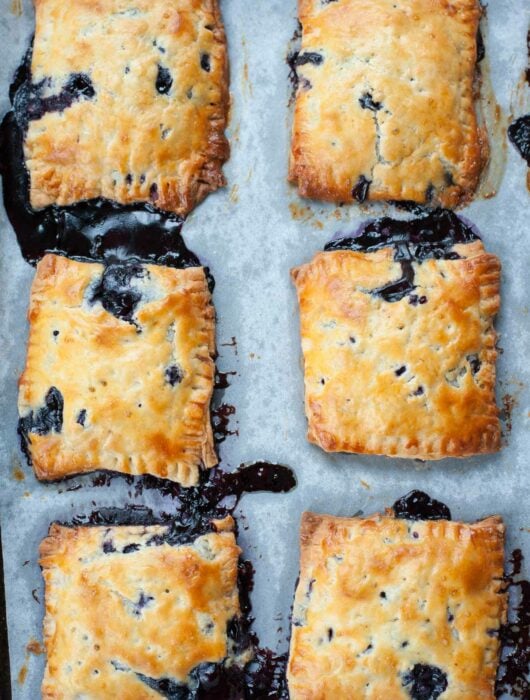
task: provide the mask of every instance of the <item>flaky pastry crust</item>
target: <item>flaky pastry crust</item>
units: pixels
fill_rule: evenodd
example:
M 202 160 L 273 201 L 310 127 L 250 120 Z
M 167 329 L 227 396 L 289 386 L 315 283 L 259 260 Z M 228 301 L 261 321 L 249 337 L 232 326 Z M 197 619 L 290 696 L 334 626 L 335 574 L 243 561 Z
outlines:
M 104 307 L 96 292 L 104 277 L 104 265 L 80 262 L 54 255 L 46 255 L 38 265 L 32 288 L 29 315 L 30 328 L 26 366 L 20 379 L 19 414 L 28 425 L 28 449 L 38 479 L 53 480 L 81 472 L 104 469 L 133 474 L 151 474 L 189 485 L 197 483 L 201 466 L 212 467 L 216 462 L 210 418 L 210 403 L 214 381 L 215 324 L 214 311 L 203 268 L 176 269 L 153 265 L 136 266 L 138 274 L 125 289 L 139 294 L 139 300 L 130 321 L 116 316 Z M 60 417 L 50 425 L 44 412 L 51 387 L 63 404 Z
M 230 151 L 224 134 L 229 106 L 227 55 L 225 33 L 217 0 L 139 0 L 132 5 L 124 0 L 75 0 L 65 3 L 60 0 L 35 0 L 36 26 L 32 62 L 33 85 L 44 81 L 45 96 L 61 94 L 72 75 L 81 74 L 90 78 L 94 93 L 92 99 L 81 95 L 62 111 L 51 111 L 30 120 L 25 142 L 25 157 L 30 176 L 30 197 L 32 206 L 38 209 L 50 204 L 66 205 L 100 196 L 122 203 L 151 202 L 161 209 L 185 215 L 210 192 L 224 185 L 222 166 Z
M 301 196 L 336 202 L 349 202 L 355 200 L 410 200 L 422 203 L 431 201 L 450 207 L 467 202 L 476 189 L 480 173 L 488 154 L 487 136 L 477 123 L 474 101 L 478 27 L 481 11 L 478 0 L 338 0 L 327 2 L 317 0 L 299 0 L 299 15 L 303 30 L 301 48 L 296 69 L 299 78 L 295 107 L 290 159 L 289 180 L 297 184 Z
M 173 545 L 163 540 L 169 529 L 167 525 L 94 527 L 67 527 L 53 524 L 40 546 L 40 562 L 45 583 L 45 607 L 44 634 L 47 662 L 42 688 L 43 700 L 75 700 L 83 696 L 94 700 L 107 700 L 112 697 L 124 700 L 158 700 L 162 696 L 148 682 L 168 679 L 173 683 L 188 684 L 190 672 L 201 663 L 224 663 L 237 662 L 235 651 L 227 637 L 227 623 L 240 614 L 237 581 L 239 549 L 231 530 L 203 535 L 186 545 Z
M 366 518 L 342 518 L 305 512 L 302 518 L 300 577 L 295 597 L 288 677 L 291 700 L 349 700 L 354 697 L 369 700 L 410 700 L 410 672 L 417 665 L 433 667 L 438 674 L 444 674 L 447 685 L 439 700 L 495 700 L 494 687 L 499 654 L 498 631 L 506 616 L 507 597 L 503 587 L 504 527 L 500 517 L 490 517 L 474 524 L 445 521 L 412 521 L 396 519 L 388 515 L 376 515 Z
M 431 259 L 413 263 L 415 302 L 409 295 L 396 302 L 385 301 L 373 291 L 400 277 L 400 264 L 394 260 L 394 249 L 385 248 L 369 253 L 345 250 L 318 253 L 311 262 L 293 270 L 300 308 L 308 439 L 325 450 L 385 455 L 429 460 L 493 452 L 500 448 L 500 426 L 495 398 L 496 335 L 492 321 L 499 308 L 500 263 L 496 256 L 486 253 L 478 241 L 453 247 L 460 259 Z

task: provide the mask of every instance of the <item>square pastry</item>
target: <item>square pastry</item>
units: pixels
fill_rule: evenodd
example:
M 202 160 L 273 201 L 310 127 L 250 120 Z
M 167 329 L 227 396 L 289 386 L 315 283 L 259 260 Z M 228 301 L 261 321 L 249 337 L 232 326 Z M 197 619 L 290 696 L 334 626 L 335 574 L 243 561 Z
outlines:
M 40 547 L 40 562 L 45 582 L 45 609 L 44 634 L 47 662 L 42 688 L 43 700 L 109 699 L 138 700 L 199 697 L 194 694 L 216 671 L 222 673 L 234 665 L 244 665 L 251 655 L 250 647 L 240 648 L 230 630 L 239 628 L 240 608 L 237 582 L 239 549 L 229 522 L 220 523 L 221 531 L 207 533 L 183 544 L 173 541 L 170 525 L 67 527 L 53 524 Z
M 437 520 L 417 521 L 398 519 L 388 514 L 362 518 L 343 518 L 307 513 L 302 516 L 300 577 L 295 597 L 288 677 L 291 700 L 472 700 L 495 700 L 494 686 L 499 654 L 498 629 L 505 619 L 507 600 L 503 590 L 504 528 L 500 517 L 491 517 L 473 524 Z
M 229 104 L 226 41 L 217 0 L 138 0 L 133 3 L 122 0 L 106 0 L 99 2 L 40 0 L 36 3 L 36 25 L 31 66 L 32 80 L 28 104 L 28 126 L 25 141 L 25 158 L 30 177 L 30 202 L 35 209 L 51 204 L 66 205 L 100 196 L 121 203 L 150 202 L 160 209 L 185 214 L 211 191 L 225 184 L 221 168 L 230 151 L 224 134 Z
M 303 29 L 301 51 L 293 58 L 297 85 L 290 163 L 290 180 L 298 185 L 301 196 L 337 202 L 376 200 L 408 200 L 455 206 L 470 199 L 476 187 L 488 150 L 486 134 L 478 125 L 474 102 L 477 53 L 477 34 L 481 12 L 478 0 L 312 0 L 298 0 L 300 21 Z
M 331 244 L 337 248 L 318 253 L 311 262 L 292 271 L 299 299 L 305 380 L 305 405 L 308 422 L 308 439 L 326 451 L 362 453 L 429 460 L 493 452 L 500 448 L 500 426 L 495 399 L 496 334 L 492 323 L 499 307 L 500 263 L 496 257 L 485 252 L 481 241 L 469 232 L 468 243 L 447 240 L 434 243 L 398 232 L 403 223 L 396 222 L 399 241 L 372 238 L 368 233 Z M 418 219 L 417 228 L 430 226 L 427 220 Z
M 20 380 L 19 397 L 20 433 L 38 478 L 51 481 L 82 472 L 104 469 L 133 474 L 149 474 L 177 481 L 186 486 L 196 484 L 201 466 L 212 467 L 216 462 L 210 418 L 210 400 L 213 392 L 215 339 L 214 312 L 204 270 L 200 267 L 178 269 L 132 262 L 84 263 L 49 254 L 40 261 L 32 287 L 29 314 L 30 329 L 26 366 Z

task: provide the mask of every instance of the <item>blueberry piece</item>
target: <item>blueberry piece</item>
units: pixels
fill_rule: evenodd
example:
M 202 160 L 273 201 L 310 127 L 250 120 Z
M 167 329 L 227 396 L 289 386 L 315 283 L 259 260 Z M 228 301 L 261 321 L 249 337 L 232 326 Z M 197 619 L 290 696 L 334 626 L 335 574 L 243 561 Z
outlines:
M 481 362 L 477 354 L 471 354 L 467 356 L 466 357 L 466 358 L 469 363 L 471 371 L 473 375 L 477 374 L 480 370 L 481 366 Z
M 300 66 L 308 64 L 317 65 L 321 65 L 324 60 L 323 56 L 319 53 L 315 52 L 305 52 L 295 56 L 294 61 L 295 66 Z
M 117 551 L 114 546 L 112 541 L 110 540 L 105 540 L 103 543 L 102 548 L 104 553 L 112 553 Z
M 205 53 L 202 53 L 200 59 L 200 65 L 203 70 L 207 72 L 210 72 L 211 68 L 210 58 L 209 54 Z
M 165 67 L 159 64 L 158 64 L 157 68 L 156 89 L 160 94 L 168 94 L 172 86 L 173 82 L 170 71 Z
M 75 73 L 70 76 L 64 89 L 73 96 L 78 98 L 82 96 L 88 99 L 92 99 L 95 95 L 95 91 L 91 80 L 89 76 L 83 73 Z
M 414 396 L 420 396 L 424 394 L 424 388 L 421 386 L 419 386 L 413 393 Z
M 413 490 L 395 502 L 392 507 L 395 517 L 400 519 L 419 520 L 435 520 L 440 519 L 451 520 L 451 513 L 448 507 L 441 502 L 431 498 L 424 492 L 417 490 Z
M 223 669 L 219 664 L 206 662 L 200 664 L 194 668 L 190 674 L 191 678 L 196 681 L 202 692 L 203 691 L 212 691 L 217 689 L 222 685 L 223 679 Z
M 129 553 L 136 551 L 140 549 L 140 545 L 135 543 L 134 543 L 127 545 L 123 548 L 122 553 L 126 554 Z
M 363 175 L 361 175 L 352 190 L 352 197 L 356 200 L 361 203 L 367 199 L 371 182 Z
M 374 101 L 373 97 L 370 93 L 366 92 L 359 98 L 359 102 L 362 108 L 370 110 L 374 112 L 381 110 L 383 106 L 382 103 Z
M 399 377 L 400 376 L 406 371 L 406 366 L 403 365 L 396 370 L 395 371 L 395 375 Z
M 166 368 L 165 373 L 165 381 L 172 386 L 174 386 L 182 382 L 184 377 L 184 373 L 182 369 L 179 365 L 175 364 L 170 366 Z
M 86 409 L 81 409 L 76 419 L 76 423 L 84 427 L 87 413 Z
M 441 669 L 435 666 L 423 664 L 416 664 L 412 670 L 403 675 L 403 681 L 402 685 L 406 688 L 412 700 L 436 700 L 448 688 L 447 676 Z

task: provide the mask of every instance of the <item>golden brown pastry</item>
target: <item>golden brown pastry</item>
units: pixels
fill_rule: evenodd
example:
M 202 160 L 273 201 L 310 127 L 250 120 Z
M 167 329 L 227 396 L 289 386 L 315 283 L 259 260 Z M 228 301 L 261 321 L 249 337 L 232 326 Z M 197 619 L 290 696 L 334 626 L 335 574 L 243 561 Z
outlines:
M 499 653 L 498 629 L 505 619 L 507 600 L 502 584 L 504 528 L 500 517 L 491 517 L 471 525 L 443 520 L 414 521 L 394 518 L 390 514 L 359 518 L 343 518 L 306 513 L 302 516 L 300 577 L 295 597 L 288 677 L 291 700 L 473 700 L 495 700 L 494 686 Z
M 474 105 L 474 83 L 477 48 L 476 38 L 481 10 L 477 0 L 299 0 L 299 15 L 303 30 L 301 49 L 294 61 L 298 79 L 291 150 L 289 179 L 297 184 L 301 196 L 337 202 L 376 200 L 409 200 L 454 206 L 469 200 L 475 190 L 487 152 L 487 138 L 478 126 Z
M 216 465 L 209 409 L 213 389 L 215 340 L 214 313 L 204 271 L 200 266 L 180 269 L 131 262 L 107 264 L 77 262 L 57 255 L 46 255 L 39 264 L 32 288 L 29 313 L 30 329 L 26 366 L 20 380 L 19 402 L 20 428 L 38 479 L 52 480 L 98 468 L 133 474 L 150 474 L 190 485 L 197 483 L 200 467 Z
M 305 407 L 309 425 L 308 439 L 327 451 L 363 453 L 430 460 L 492 452 L 500 448 L 500 426 L 495 400 L 496 334 L 492 323 L 499 307 L 500 262 L 496 257 L 485 252 L 480 239 L 464 244 L 456 244 L 443 252 L 442 258 L 411 259 L 403 261 L 398 258 L 414 246 L 382 247 L 372 251 L 337 250 L 318 253 L 311 262 L 292 271 L 300 305 L 302 346 L 305 378 Z
M 30 176 L 30 200 L 35 209 L 51 204 L 65 205 L 99 196 L 122 203 L 150 202 L 160 209 L 186 214 L 211 191 L 225 184 L 221 168 L 230 151 L 224 134 L 229 102 L 226 43 L 218 0 L 138 0 L 133 3 L 123 0 L 84 1 L 36 0 L 36 28 L 31 68 L 33 88 L 25 146 L 25 157 Z
M 237 577 L 239 550 L 228 522 L 222 532 L 211 532 L 183 544 L 173 543 L 170 525 L 67 527 L 53 524 L 40 547 L 40 561 L 45 582 L 45 609 L 44 634 L 47 662 L 42 688 L 43 700 L 107 700 L 114 697 L 123 700 L 158 700 L 164 697 L 188 697 L 183 691 L 195 689 L 200 682 L 198 673 L 205 664 L 245 664 L 250 656 L 249 649 L 237 650 L 227 635 L 227 625 L 240 616 Z

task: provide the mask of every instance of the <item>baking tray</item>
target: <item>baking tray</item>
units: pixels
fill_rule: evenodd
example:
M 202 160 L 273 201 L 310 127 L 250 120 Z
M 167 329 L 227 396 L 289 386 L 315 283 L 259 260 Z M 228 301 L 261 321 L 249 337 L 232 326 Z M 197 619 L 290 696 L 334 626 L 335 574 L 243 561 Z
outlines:
M 184 227 L 185 242 L 210 266 L 216 281 L 214 297 L 218 318 L 219 370 L 233 373 L 220 401 L 235 407 L 235 413 L 227 415 L 229 434 L 219 447 L 223 468 L 230 469 L 254 459 L 288 464 L 296 471 L 298 485 L 290 494 L 257 493 L 243 497 L 238 508 L 240 544 L 255 568 L 254 627 L 263 645 L 282 653 L 288 646 L 289 614 L 298 568 L 298 529 L 301 512 L 306 509 L 342 515 L 378 511 L 416 487 L 449 504 L 455 519 L 471 520 L 500 512 L 508 525 L 507 552 L 519 547 L 527 557 L 522 574 L 530 574 L 530 478 L 528 471 L 529 364 L 528 360 L 529 298 L 526 165 L 511 146 L 500 146 L 508 161 L 497 196 L 478 200 L 461 212 L 479 229 L 488 250 L 502 260 L 502 309 L 497 323 L 502 351 L 498 363 L 498 403 L 503 410 L 505 447 L 496 455 L 426 464 L 413 461 L 324 453 L 306 441 L 297 308 L 288 270 L 310 259 L 337 231 L 352 231 L 377 209 L 317 204 L 300 199 L 286 181 L 291 90 L 286 59 L 297 24 L 295 0 L 221 0 L 230 54 L 232 106 L 229 134 L 232 153 L 225 169 L 228 188 L 211 196 L 192 213 Z M 1 463 L 0 506 L 12 687 L 15 700 L 34 700 L 39 694 L 45 658 L 38 653 L 43 613 L 43 586 L 37 560 L 38 545 L 52 520 L 67 520 L 98 507 L 143 504 L 156 510 L 171 510 L 171 500 L 152 489 L 139 494 L 123 479 L 113 479 L 108 486 L 95 486 L 89 476 L 54 484 L 38 484 L 21 454 L 16 433 L 17 378 L 23 367 L 27 333 L 26 314 L 33 268 L 23 260 L 4 211 L 0 208 L 0 304 L 2 321 L 0 331 L 2 388 L 0 397 Z M 489 6 L 485 39 L 491 82 L 505 122 L 520 94 L 517 90 L 526 62 L 526 33 L 530 16 L 527 0 L 495 0 Z M 33 32 L 33 10 L 29 1 L 0 0 L 0 110 L 8 110 L 8 86 Z M 1 664 L 8 660 L 0 637 Z

